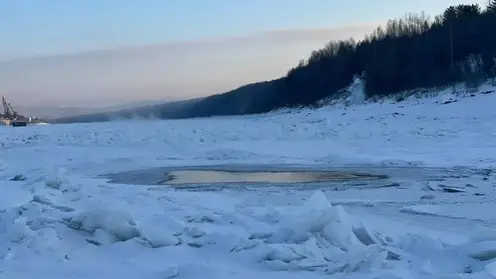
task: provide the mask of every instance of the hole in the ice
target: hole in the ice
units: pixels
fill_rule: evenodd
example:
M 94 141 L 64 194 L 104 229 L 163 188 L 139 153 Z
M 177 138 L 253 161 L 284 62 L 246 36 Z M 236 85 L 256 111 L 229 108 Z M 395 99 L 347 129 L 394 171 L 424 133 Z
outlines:
M 268 183 L 272 184 L 283 183 L 309 183 L 328 182 L 351 181 L 365 181 L 385 179 L 389 176 L 360 173 L 333 171 L 246 171 L 235 171 L 213 170 L 176 170 L 168 173 L 168 178 L 160 182 L 160 184 L 175 185 L 202 184 L 229 183 Z
M 215 190 L 219 186 L 229 186 L 236 187 L 241 184 L 248 185 L 255 184 L 259 186 L 276 184 L 299 187 L 303 183 L 307 187 L 332 187 L 336 190 L 353 188 L 371 188 L 398 187 L 397 179 L 404 182 L 421 180 L 434 181 L 442 177 L 447 179 L 465 172 L 472 175 L 471 170 L 424 167 L 396 167 L 376 165 L 317 166 L 295 165 L 249 165 L 237 164 L 227 165 L 190 166 L 160 167 L 127 171 L 100 175 L 100 177 L 106 178 L 108 183 L 140 185 L 168 185 L 174 187 L 195 188 L 200 185 L 202 190 L 211 189 Z M 320 185 L 311 185 L 315 183 Z

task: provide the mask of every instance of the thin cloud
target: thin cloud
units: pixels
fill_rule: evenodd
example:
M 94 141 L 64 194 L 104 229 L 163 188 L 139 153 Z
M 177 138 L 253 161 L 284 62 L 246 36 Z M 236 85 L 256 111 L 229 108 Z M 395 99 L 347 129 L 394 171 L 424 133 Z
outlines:
M 74 105 L 107 104 L 111 105 L 140 100 L 160 100 L 183 99 L 219 93 L 250 82 L 272 79 L 281 76 L 300 59 L 307 56 L 313 50 L 321 47 L 329 41 L 352 38 L 359 39 L 375 28 L 376 24 L 362 25 L 328 29 L 275 30 L 249 36 L 230 38 L 214 38 L 196 41 L 168 43 L 157 45 L 120 48 L 79 53 L 20 59 L 0 62 L 0 89 L 14 102 L 18 102 L 24 105 L 42 103 Z

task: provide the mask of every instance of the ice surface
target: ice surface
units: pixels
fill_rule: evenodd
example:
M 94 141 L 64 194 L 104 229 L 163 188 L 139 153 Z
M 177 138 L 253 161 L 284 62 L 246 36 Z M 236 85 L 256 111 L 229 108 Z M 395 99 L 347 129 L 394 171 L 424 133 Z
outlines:
M 496 207 L 496 202 L 492 201 L 492 202 L 472 204 L 467 205 L 465 204 L 455 204 L 433 205 L 428 205 L 428 204 L 408 206 L 403 208 L 402 211 L 407 213 L 420 214 L 431 215 L 445 217 L 449 218 L 466 219 L 486 221 L 492 221 L 496 220 L 496 216 L 493 211 Z
M 495 94 L 480 94 L 472 97 L 445 93 L 433 98 L 418 99 L 408 98 L 403 103 L 387 102 L 274 113 L 262 116 L 233 117 L 167 121 L 140 121 L 90 124 L 33 126 L 24 128 L 0 127 L 0 278 L 270 278 L 491 278 L 495 276 L 496 218 L 494 214 L 496 177 L 493 171 L 496 160 Z M 317 164 L 331 166 L 375 164 L 387 171 L 389 167 L 446 167 L 452 170 L 451 175 L 427 181 L 423 178 L 398 181 L 398 187 L 374 189 L 349 189 L 344 191 L 267 188 L 248 189 L 232 187 L 228 190 L 209 192 L 180 191 L 165 187 L 111 184 L 96 175 L 151 167 L 232 164 Z

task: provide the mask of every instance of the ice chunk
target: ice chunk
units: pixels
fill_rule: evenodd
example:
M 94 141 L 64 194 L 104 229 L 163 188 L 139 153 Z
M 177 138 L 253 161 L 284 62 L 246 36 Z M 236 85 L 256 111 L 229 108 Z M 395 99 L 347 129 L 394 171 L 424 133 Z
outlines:
M 169 267 L 160 272 L 159 273 L 159 279 L 171 279 L 177 277 L 179 273 L 179 268 L 176 266 L 172 266 L 174 267 Z
M 387 239 L 383 239 L 378 233 L 372 232 L 366 227 L 362 224 L 360 224 L 353 227 L 353 232 L 357 238 L 362 244 L 367 245 L 377 244 L 386 245 L 387 243 Z
M 475 259 L 482 261 L 490 260 L 496 258 L 496 241 L 486 241 L 482 242 L 476 243 L 471 243 L 471 244 L 468 248 L 468 252 L 469 256 Z
M 270 243 L 300 243 L 304 242 L 308 240 L 310 236 L 310 233 L 306 231 L 298 230 L 292 229 L 294 228 L 282 227 L 284 228 L 280 228 L 271 235 L 268 237 L 267 242 Z
M 194 227 L 185 228 L 185 234 L 193 238 L 198 238 L 204 236 L 206 234 L 205 231 L 204 231 L 196 226 L 192 226 Z
M 404 250 L 405 251 L 420 254 L 428 254 L 432 253 L 436 251 L 440 251 L 444 250 L 443 244 L 440 240 L 429 237 L 425 235 L 415 234 L 406 234 L 401 236 L 400 236 L 395 245 L 395 246 Z
M 347 253 L 346 257 L 343 261 L 342 265 L 331 270 L 329 270 L 329 273 L 346 272 L 356 272 L 360 270 L 369 269 L 377 269 L 381 268 L 385 261 L 387 257 L 387 253 L 384 249 L 377 245 L 372 245 L 370 246 L 366 246 L 362 249 L 356 251 L 352 253 Z
M 13 224 L 7 227 L 7 229 L 6 236 L 8 240 L 15 243 L 19 243 L 30 237 L 34 235 L 34 232 L 26 225 L 27 219 L 24 217 L 20 217 L 16 219 L 15 219 Z
M 265 257 L 265 261 L 280 261 L 285 263 L 289 263 L 296 260 L 301 260 L 305 258 L 306 257 L 295 252 L 295 250 L 289 247 L 283 246 L 279 246 L 277 247 L 273 247 L 273 250 Z
M 341 206 L 334 206 L 329 210 L 325 213 L 329 216 L 329 222 L 325 226 L 323 230 L 323 235 L 326 240 L 333 245 L 338 247 L 346 251 L 350 251 L 357 247 L 364 246 L 357 238 L 353 231 L 353 225 L 348 215 Z
M 233 247 L 230 251 L 233 252 L 239 252 L 244 250 L 248 250 L 252 249 L 256 247 L 260 244 L 260 241 L 256 240 L 251 240 L 241 239 L 239 243 Z
M 426 274 L 432 274 L 434 273 L 434 269 L 430 260 L 427 260 L 423 265 L 422 263 L 421 270 L 420 268 L 421 273 Z
M 136 223 L 130 215 L 125 212 L 114 210 L 98 210 L 91 212 L 84 212 L 68 218 L 67 221 L 68 226 L 74 229 L 91 233 L 95 233 L 96 229 L 101 229 L 111 234 L 119 241 L 125 241 L 141 235 Z
M 150 225 L 142 225 L 141 232 L 141 237 L 145 240 L 150 244 L 152 248 L 156 248 L 168 246 L 172 246 L 176 245 L 180 243 L 179 239 L 176 237 L 169 231 L 161 227 L 154 226 Z
M 180 235 L 184 232 L 186 224 L 181 220 L 167 216 L 161 215 L 156 215 L 151 218 L 150 221 L 157 226 L 160 226 L 167 229 L 169 231 L 174 235 L 176 236 Z
M 496 241 L 496 230 L 489 228 L 483 227 L 479 229 L 478 229 L 476 233 L 471 236 L 470 238 L 473 242 L 492 241 Z
M 486 265 L 485 268 L 486 272 L 490 274 L 492 277 L 496 278 L 496 261 L 492 261 L 492 262 Z
M 327 209 L 331 207 L 331 204 L 325 195 L 321 190 L 318 190 L 306 201 L 305 206 L 307 208 L 314 211 L 319 211 Z
M 110 244 L 116 242 L 116 240 L 115 236 L 104 230 L 100 229 L 96 229 L 93 235 L 93 240 L 94 240 L 101 244 Z

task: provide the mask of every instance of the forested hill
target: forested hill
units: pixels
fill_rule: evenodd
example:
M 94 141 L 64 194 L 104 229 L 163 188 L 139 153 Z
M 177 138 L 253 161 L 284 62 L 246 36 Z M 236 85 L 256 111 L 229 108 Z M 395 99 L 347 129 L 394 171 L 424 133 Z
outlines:
M 313 51 L 308 60 L 303 60 L 294 68 L 289 70 L 286 76 L 276 80 L 247 85 L 222 94 L 214 95 L 171 110 L 165 107 L 155 115 L 161 118 L 181 118 L 261 113 L 284 107 L 309 106 L 319 100 L 332 97 L 352 82 L 355 76 L 362 76 L 367 97 L 384 96 L 401 91 L 419 88 L 446 86 L 454 83 L 463 82 L 472 87 L 487 79 L 496 76 L 496 0 L 492 1 L 486 8 L 476 4 L 452 6 L 447 8 L 444 13 L 431 19 L 422 14 L 406 16 L 400 19 L 391 20 L 384 26 L 379 27 L 362 41 L 357 42 L 353 40 L 335 42 L 331 42 L 321 49 Z M 109 119 L 92 118 L 92 121 L 104 121 Z M 71 122 L 79 122 L 74 117 Z
M 383 27 L 377 28 L 374 33 L 358 43 L 352 40 L 330 43 L 322 49 L 314 51 L 308 61 L 301 61 L 299 66 L 290 70 L 285 78 L 285 88 L 283 93 L 286 97 L 287 105 L 308 105 L 322 98 L 332 96 L 336 92 L 351 83 L 355 75 L 363 75 L 367 96 L 386 95 L 409 89 L 443 86 L 458 82 L 465 82 L 474 86 L 479 82 L 496 75 L 496 0 L 493 0 L 489 6 L 483 9 L 478 5 L 460 5 L 447 8 L 444 13 L 430 20 L 424 15 L 409 15 L 401 19 L 391 20 Z

